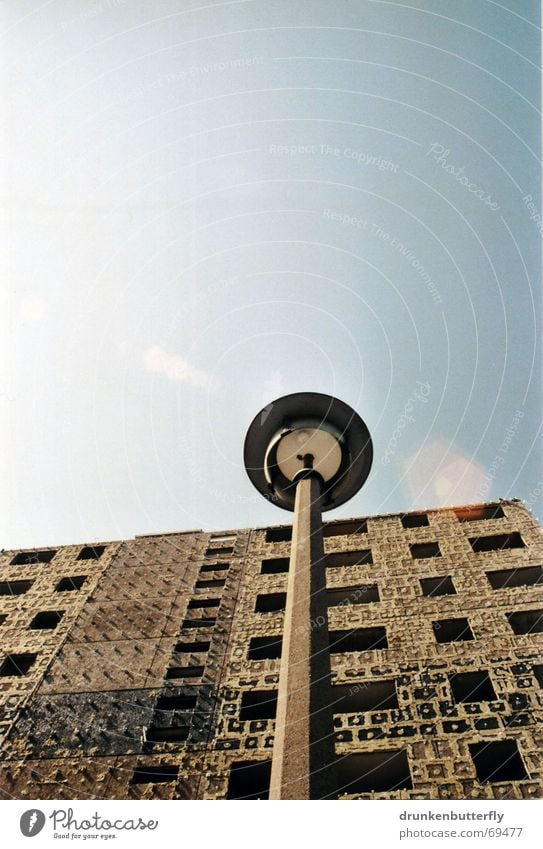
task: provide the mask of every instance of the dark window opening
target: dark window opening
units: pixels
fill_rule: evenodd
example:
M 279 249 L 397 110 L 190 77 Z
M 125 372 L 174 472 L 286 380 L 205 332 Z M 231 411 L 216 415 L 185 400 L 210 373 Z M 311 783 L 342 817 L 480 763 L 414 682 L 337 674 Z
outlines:
M 233 546 L 221 546 L 223 547 L 209 548 L 207 549 L 204 556 L 207 558 L 211 558 L 220 557 L 232 554 L 234 549 Z
M 496 571 L 486 572 L 486 576 L 493 589 L 500 589 L 543 584 L 543 568 L 539 566 L 501 570 Z
M 284 611 L 286 604 L 286 592 L 280 592 L 278 593 L 270 593 L 258 595 L 256 601 L 255 612 L 259 613 L 263 613 Z
M 204 670 L 204 666 L 189 666 L 187 667 L 171 667 L 166 672 L 165 678 L 169 680 L 174 679 L 202 677 Z
M 381 601 L 377 584 L 370 585 L 363 585 L 328 589 L 326 593 L 327 605 L 329 607 L 349 605 L 364 604 Z
M 220 571 L 225 571 L 229 569 L 229 563 L 223 563 L 219 563 L 207 564 L 201 566 L 200 570 L 200 574 L 213 572 Z
M 17 596 L 25 593 L 33 586 L 33 581 L 29 580 L 22 580 L 20 581 L 6 581 L 0 582 L 0 596 Z
M 456 594 L 456 590 L 453 583 L 451 576 L 440 576 L 423 579 L 420 579 L 421 586 L 423 595 L 427 597 L 439 596 L 452 594 Z
M 187 711 L 192 710 L 196 707 L 197 696 L 196 695 L 166 696 L 160 696 L 157 700 L 155 707 L 156 710 L 169 711 Z
M 174 765 L 164 764 L 163 765 L 154 767 L 153 766 L 141 767 L 135 769 L 130 782 L 131 784 L 154 783 L 168 782 L 177 780 L 179 767 Z
M 290 542 L 292 538 L 292 527 L 284 527 L 282 528 L 270 528 L 266 530 L 266 534 L 265 541 L 271 543 Z
M 55 591 L 61 592 L 72 591 L 80 590 L 86 579 L 87 576 L 73 576 L 71 577 L 66 577 L 61 579 L 56 586 Z
M 533 674 L 537 681 L 539 686 L 543 688 L 543 664 L 533 664 Z
M 533 633 L 539 633 L 543 632 L 543 609 L 537 610 L 529 610 L 506 613 L 507 618 L 514 633 L 518 635 L 523 635 Z
M 42 551 L 19 552 L 11 561 L 11 565 L 29 565 L 41 563 L 49 563 L 57 553 L 56 550 L 44 550 Z
M 97 560 L 101 557 L 105 550 L 105 546 L 87 546 L 82 548 L 78 555 L 77 560 Z
M 282 636 L 278 635 L 272 636 L 260 637 L 251 638 L 248 651 L 248 660 L 281 659 L 282 643 Z
M 231 767 L 227 795 L 227 799 L 265 800 L 269 799 L 269 789 L 271 774 L 271 760 L 264 761 L 242 761 L 234 762 Z
M 403 789 L 412 789 L 412 784 L 407 755 L 405 750 L 366 752 L 354 753 L 337 759 L 337 770 L 340 794 L 352 794 L 376 792 L 387 792 Z
M 193 642 L 183 642 L 176 644 L 175 649 L 176 653 L 200 653 L 207 652 L 210 647 L 210 641 L 195 641 Z
M 195 598 L 190 601 L 188 605 L 188 609 L 195 609 L 212 608 L 220 606 L 220 599 L 203 599 Z
M 331 705 L 334 713 L 345 713 L 375 710 L 377 711 L 398 708 L 398 703 L 395 680 L 384 680 L 382 681 L 363 681 L 346 685 L 336 685 L 331 687 L 332 699 Z
M 401 521 L 403 528 L 407 529 L 421 527 L 425 526 L 429 526 L 429 522 L 427 514 L 421 513 L 423 514 L 405 514 L 401 516 Z
M 155 743 L 181 742 L 185 742 L 188 738 L 190 727 L 186 726 L 177 727 L 173 726 L 159 727 L 153 726 L 145 730 L 145 738 L 147 742 Z
M 225 583 L 225 579 L 213 579 L 209 580 L 198 580 L 195 585 L 195 589 L 220 588 L 224 587 Z
M 241 703 L 240 716 L 240 720 L 270 720 L 275 719 L 277 708 L 277 690 L 251 690 L 253 691 L 243 693 Z
M 388 648 L 387 636 L 385 627 L 378 626 L 369 628 L 357 628 L 352 630 L 334 631 L 329 633 L 330 653 L 367 651 Z
M 460 703 L 465 703 L 496 700 L 497 697 L 489 675 L 486 671 L 479 671 L 475 672 L 452 674 L 448 675 L 455 702 Z
M 289 570 L 289 558 L 270 558 L 262 561 L 261 574 L 272 574 L 287 573 Z
M 496 519 L 500 518 L 504 518 L 504 513 L 500 505 L 493 504 L 485 506 L 469 508 L 454 511 L 457 519 L 461 522 L 479 521 Z
M 358 520 L 334 523 L 335 524 L 328 524 L 323 526 L 323 536 L 326 538 L 336 536 L 352 535 L 356 534 L 367 533 L 367 520 Z
M 485 552 L 497 550 L 503 550 L 515 548 L 524 548 L 525 545 L 519 532 L 513 532 L 515 533 L 497 535 L 485 536 L 474 538 L 468 538 L 474 552 Z
M 482 782 L 492 782 L 522 780 L 528 777 L 524 764 L 518 750 L 516 740 L 504 740 L 502 741 L 485 741 L 469 745 L 470 754 L 474 763 L 478 780 Z
M 446 620 L 440 620 L 432 622 L 432 626 L 435 638 L 438 643 L 443 643 L 473 640 L 474 638 L 467 618 L 457 618 Z
M 200 628 L 204 628 L 213 627 L 216 622 L 216 618 L 202 618 L 190 619 L 186 618 L 182 623 L 182 628 L 185 629 Z
M 422 559 L 436 557 L 440 557 L 441 554 L 438 542 L 428 542 L 426 543 L 414 544 L 410 545 L 411 556 L 415 559 Z
M 64 611 L 43 611 L 36 614 L 29 625 L 30 629 L 37 630 L 51 630 L 57 627 L 64 614 Z
M 326 555 L 326 566 L 329 568 L 344 567 L 360 565 L 371 565 L 373 562 L 371 550 L 359 550 L 357 551 L 351 551 L 331 553 Z
M 0 625 L 3 625 L 7 618 L 7 614 L 0 614 Z
M 0 677 L 13 676 L 22 676 L 26 674 L 37 658 L 37 654 L 24 653 L 26 654 L 12 654 L 7 656 L 2 663 L 0 667 Z

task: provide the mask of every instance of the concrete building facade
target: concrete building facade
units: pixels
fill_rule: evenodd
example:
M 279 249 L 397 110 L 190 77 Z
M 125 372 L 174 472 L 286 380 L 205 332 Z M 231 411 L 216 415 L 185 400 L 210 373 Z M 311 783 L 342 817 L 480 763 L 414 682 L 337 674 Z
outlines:
M 268 798 L 291 530 L 290 526 L 206 533 L 197 531 L 138 537 L 126 541 L 2 553 L 0 570 L 0 799 L 213 799 Z M 538 524 L 520 501 L 502 501 L 491 504 L 327 522 L 324 527 L 329 622 L 300 623 L 299 628 L 328 626 L 333 684 L 331 702 L 336 751 L 335 774 L 327 799 L 532 799 L 541 797 L 543 763 L 543 648 L 543 542 Z

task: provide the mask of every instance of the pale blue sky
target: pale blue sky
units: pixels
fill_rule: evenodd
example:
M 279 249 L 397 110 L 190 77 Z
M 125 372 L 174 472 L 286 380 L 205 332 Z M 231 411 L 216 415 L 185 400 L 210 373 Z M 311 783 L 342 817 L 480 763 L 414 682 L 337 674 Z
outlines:
M 192 2 L 120 0 L 4 0 L 1 5 L 3 41 L 3 148 L 2 425 L 3 449 L 0 545 L 9 548 L 117 538 L 176 529 L 245 527 L 290 521 L 289 514 L 268 504 L 252 489 L 241 463 L 244 434 L 256 411 L 281 394 L 309 390 L 333 394 L 354 406 L 369 426 L 376 447 L 373 471 L 360 494 L 329 517 L 372 514 L 506 497 L 521 497 L 542 518 L 540 297 L 541 257 L 540 18 L 536 0 L 413 0 Z

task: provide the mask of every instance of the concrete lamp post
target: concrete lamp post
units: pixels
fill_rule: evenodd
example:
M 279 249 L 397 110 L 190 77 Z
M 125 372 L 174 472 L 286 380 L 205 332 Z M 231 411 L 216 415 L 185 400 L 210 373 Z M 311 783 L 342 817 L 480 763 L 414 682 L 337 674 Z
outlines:
M 369 474 L 373 453 L 370 433 L 361 418 L 346 404 L 332 397 L 317 393 L 297 393 L 277 399 L 258 414 L 249 427 L 244 446 L 244 462 L 250 480 L 263 496 L 281 508 L 294 512 L 294 518 L 284 627 L 270 790 L 270 799 L 316 799 L 328 797 L 333 783 L 334 745 L 326 591 L 326 577 L 321 514 L 344 503 L 358 491 Z

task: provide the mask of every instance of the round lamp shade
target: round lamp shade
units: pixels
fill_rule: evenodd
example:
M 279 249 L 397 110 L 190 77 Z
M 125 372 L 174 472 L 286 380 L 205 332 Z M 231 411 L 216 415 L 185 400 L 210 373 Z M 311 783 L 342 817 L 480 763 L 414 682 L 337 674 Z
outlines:
M 303 470 L 309 467 L 317 471 L 323 482 L 322 510 L 331 510 L 347 501 L 361 488 L 370 471 L 373 455 L 372 441 L 368 429 L 360 417 L 347 404 L 333 397 L 318 393 L 295 393 L 278 399 L 268 405 L 255 417 L 248 430 L 244 447 L 244 464 L 250 479 L 259 492 L 268 500 L 287 510 L 294 510 L 296 481 Z

